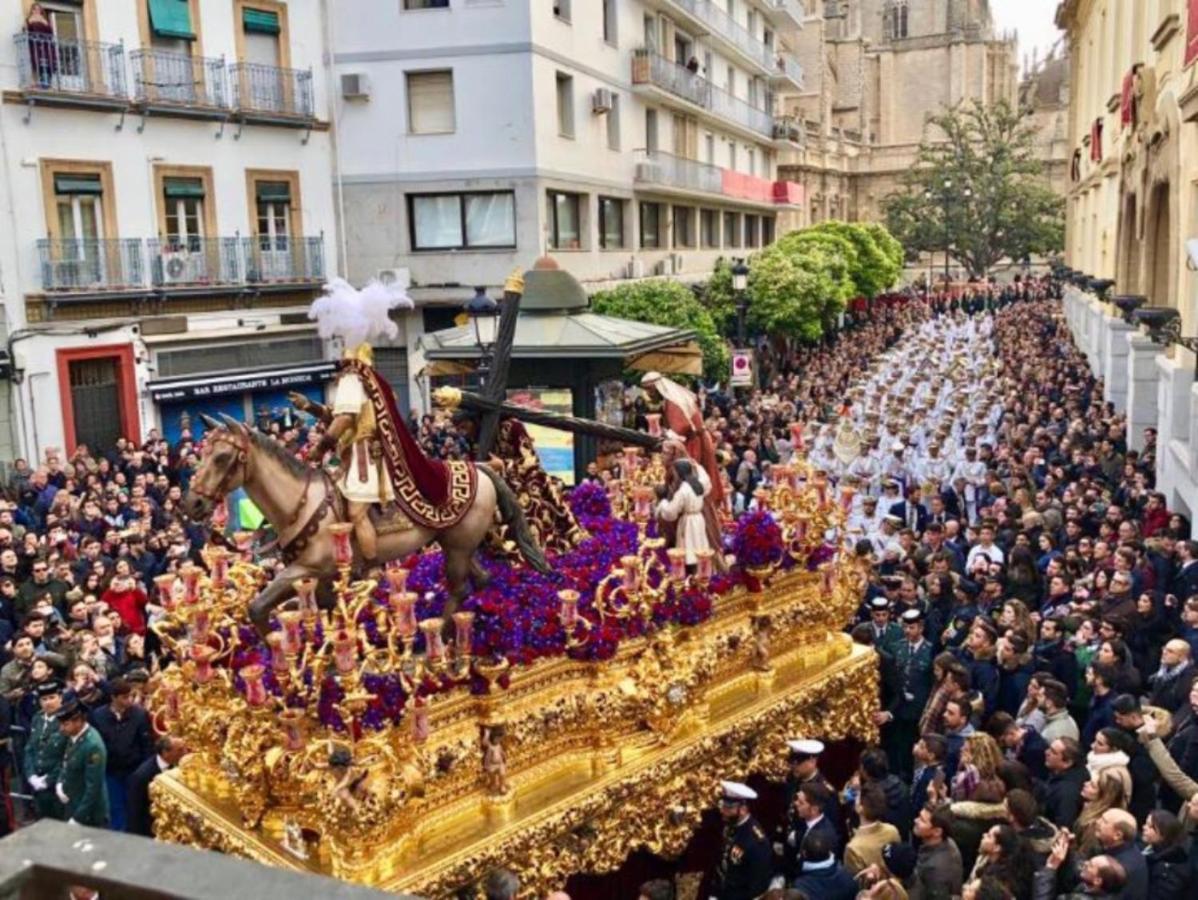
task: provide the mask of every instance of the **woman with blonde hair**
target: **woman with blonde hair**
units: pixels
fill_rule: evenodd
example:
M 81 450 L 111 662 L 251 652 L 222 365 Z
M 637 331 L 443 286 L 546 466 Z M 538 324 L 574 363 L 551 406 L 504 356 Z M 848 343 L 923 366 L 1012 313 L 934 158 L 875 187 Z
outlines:
M 1032 619 L 1028 605 L 1020 599 L 1009 599 L 1003 605 L 999 621 L 999 628 L 1002 632 L 1013 630 L 1022 635 L 1028 642 L 1028 647 L 1034 647 L 1037 641 L 1038 631 L 1036 623 Z
M 1081 812 L 1072 830 L 1078 837 L 1078 851 L 1084 857 L 1100 846 L 1097 834 L 1098 822 L 1104 813 L 1112 809 L 1125 809 L 1130 798 L 1130 793 L 1118 771 L 1118 767 L 1111 767 L 1102 770 L 1083 785 L 1082 796 L 1085 802 Z
M 1004 783 L 999 775 L 999 768 L 1003 760 L 1002 753 L 995 739 L 986 733 L 975 733 L 967 737 L 961 751 L 959 767 L 952 784 L 952 800 L 957 801 L 975 800 L 980 802 L 1001 803 L 1005 795 Z

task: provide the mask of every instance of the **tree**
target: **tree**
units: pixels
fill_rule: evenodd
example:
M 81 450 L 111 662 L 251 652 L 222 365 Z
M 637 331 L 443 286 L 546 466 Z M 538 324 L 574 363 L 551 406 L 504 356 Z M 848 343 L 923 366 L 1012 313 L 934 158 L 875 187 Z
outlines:
M 708 378 L 724 379 L 728 375 L 730 359 L 728 346 L 710 313 L 691 290 L 676 281 L 653 280 L 629 283 L 594 294 L 590 308 L 596 313 L 648 323 L 694 331 L 703 354 L 704 373 Z
M 1064 234 L 1064 201 L 1049 189 L 1035 151 L 1035 129 L 1024 114 L 1003 101 L 987 107 L 975 102 L 947 110 L 929 120 L 933 131 L 920 146 L 916 165 L 903 176 L 903 189 L 882 201 L 888 226 L 910 255 L 945 250 L 973 276 L 982 276 L 1003 257 L 1018 261 L 1032 255 L 1045 255 L 1062 250 Z
M 855 251 L 850 260 L 850 276 L 855 286 L 854 296 L 872 298 L 889 288 L 901 273 L 901 258 L 896 266 L 892 255 L 893 249 L 889 244 L 883 245 L 879 240 L 879 235 L 884 234 L 889 241 L 894 242 L 884 227 L 829 220 L 804 230 L 798 234 L 829 234 L 842 238 L 850 243 Z

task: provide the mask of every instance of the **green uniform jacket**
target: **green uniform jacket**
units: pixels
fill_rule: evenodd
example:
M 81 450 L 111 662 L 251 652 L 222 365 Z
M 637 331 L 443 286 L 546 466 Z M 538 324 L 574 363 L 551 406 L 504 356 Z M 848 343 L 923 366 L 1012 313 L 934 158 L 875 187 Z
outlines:
M 55 719 L 47 717 L 39 710 L 33 718 L 27 743 L 25 748 L 24 769 L 27 777 L 31 775 L 47 776 L 47 789 L 52 792 L 58 780 L 68 739 L 61 731 L 59 724 Z
M 68 740 L 64 755 L 60 779 L 64 791 L 68 798 L 66 805 L 66 817 L 80 824 L 96 827 L 107 827 L 109 823 L 109 804 L 105 777 L 107 754 L 102 738 L 93 727 L 89 726 L 74 740 Z

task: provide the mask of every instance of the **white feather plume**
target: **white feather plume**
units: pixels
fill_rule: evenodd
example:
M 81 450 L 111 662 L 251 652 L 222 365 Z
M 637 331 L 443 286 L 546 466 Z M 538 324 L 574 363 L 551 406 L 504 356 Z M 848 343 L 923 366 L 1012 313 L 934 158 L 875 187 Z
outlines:
M 343 279 L 337 278 L 326 285 L 324 295 L 314 301 L 309 310 L 308 317 L 317 322 L 319 335 L 324 338 L 340 337 L 348 349 L 381 338 L 394 338 L 398 333 L 398 326 L 389 316 L 390 310 L 398 308 L 411 309 L 415 304 L 402 288 L 372 280 L 360 291 Z

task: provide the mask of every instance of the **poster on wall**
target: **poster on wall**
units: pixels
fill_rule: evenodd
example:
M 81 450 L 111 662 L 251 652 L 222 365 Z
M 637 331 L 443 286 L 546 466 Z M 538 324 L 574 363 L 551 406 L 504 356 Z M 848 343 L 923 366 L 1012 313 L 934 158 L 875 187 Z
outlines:
M 1185 54 L 1185 66 L 1192 64 L 1198 57 L 1198 0 L 1188 0 L 1188 13 Z
M 574 485 L 574 437 L 571 433 L 532 424 L 525 422 L 527 431 L 532 440 L 538 457 L 547 474 L 560 480 L 567 486 Z M 566 388 L 526 388 L 508 390 L 507 395 L 508 402 L 529 408 L 569 415 L 573 414 L 572 390 Z

